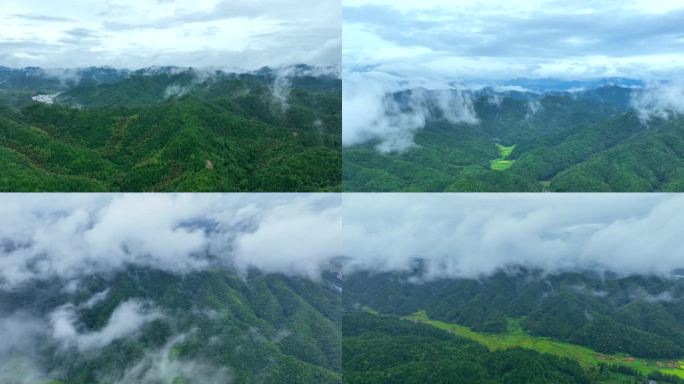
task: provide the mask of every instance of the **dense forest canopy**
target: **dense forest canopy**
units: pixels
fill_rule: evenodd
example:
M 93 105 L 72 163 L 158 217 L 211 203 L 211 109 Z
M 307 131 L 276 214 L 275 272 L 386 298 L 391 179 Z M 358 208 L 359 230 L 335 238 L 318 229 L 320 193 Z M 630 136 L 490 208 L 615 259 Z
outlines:
M 8 191 L 334 191 L 340 189 L 341 149 L 341 81 L 332 69 L 310 67 L 301 65 L 278 70 L 264 68 L 256 72 L 239 74 L 171 67 L 156 67 L 135 71 L 94 68 L 55 73 L 36 68 L 0 70 L 0 190 Z

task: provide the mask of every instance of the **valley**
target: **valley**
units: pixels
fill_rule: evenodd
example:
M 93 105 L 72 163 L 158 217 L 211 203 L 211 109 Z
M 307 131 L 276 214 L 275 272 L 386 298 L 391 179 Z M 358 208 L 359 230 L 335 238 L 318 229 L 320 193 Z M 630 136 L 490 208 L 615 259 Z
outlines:
M 677 114 L 645 118 L 642 111 L 633 105 L 636 92 L 633 88 L 616 85 L 604 85 L 597 88 L 574 91 L 549 91 L 538 93 L 527 91 L 496 91 L 489 89 L 465 92 L 463 97 L 471 101 L 476 122 L 449 121 L 439 109 L 438 101 L 432 100 L 448 91 L 407 90 L 387 97 L 385 102 L 398 105 L 387 119 L 416 114 L 426 117 L 424 127 L 410 130 L 411 143 L 397 150 L 382 150 L 383 137 L 344 147 L 343 190 L 361 192 L 384 191 L 463 192 L 674 192 L 684 190 L 684 120 Z
M 508 326 L 505 332 L 499 333 L 492 333 L 474 332 L 470 328 L 429 318 L 424 310 L 411 315 L 402 317 L 404 320 L 426 324 L 455 335 L 476 341 L 484 345 L 491 351 L 520 347 L 534 350 L 539 352 L 572 359 L 585 368 L 596 366 L 600 364 L 613 364 L 633 369 L 646 376 L 654 372 L 675 376 L 684 379 L 684 358 L 676 360 L 656 360 L 636 358 L 625 355 L 610 355 L 599 353 L 588 348 L 544 337 L 539 337 L 528 334 L 520 325 L 520 319 L 508 319 Z

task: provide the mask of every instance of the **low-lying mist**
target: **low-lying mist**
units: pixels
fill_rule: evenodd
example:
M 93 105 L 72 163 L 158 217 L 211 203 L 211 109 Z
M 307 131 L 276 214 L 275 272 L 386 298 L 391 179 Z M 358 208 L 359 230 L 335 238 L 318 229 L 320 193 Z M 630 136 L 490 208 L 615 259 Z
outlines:
M 266 273 L 277 273 L 317 280 L 330 263 L 342 259 L 349 270 L 408 271 L 418 258 L 424 260 L 428 277 L 477 277 L 514 264 L 551 271 L 582 270 L 610 271 L 618 273 L 667 275 L 684 266 L 684 247 L 679 238 L 679 229 L 684 223 L 684 196 L 664 194 L 567 194 L 561 195 L 491 194 L 354 194 L 339 196 L 309 194 L 303 195 L 183 195 L 62 195 L 56 200 L 53 195 L 7 195 L 0 207 L 0 213 L 5 219 L 0 225 L 0 288 L 11 289 L 26 283 L 54 279 L 77 282 L 85 276 L 116 272 L 131 266 L 156 269 L 180 275 L 217 268 L 230 268 L 242 274 L 253 268 Z
M 667 119 L 684 114 L 684 81 L 674 81 L 672 82 L 653 82 L 649 83 L 642 89 L 636 90 L 633 94 L 631 102 L 631 106 L 636 110 L 642 122 L 647 123 L 654 118 Z

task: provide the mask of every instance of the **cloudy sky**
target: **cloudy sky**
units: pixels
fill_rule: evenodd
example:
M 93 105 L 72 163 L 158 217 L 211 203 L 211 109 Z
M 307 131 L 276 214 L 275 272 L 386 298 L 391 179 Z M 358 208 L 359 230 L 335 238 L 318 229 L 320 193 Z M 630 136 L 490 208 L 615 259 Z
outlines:
M 344 197 L 343 213 L 345 254 L 350 256 L 356 268 L 365 270 L 400 271 L 409 269 L 417 257 L 426 260 L 429 274 L 435 277 L 474 277 L 488 274 L 510 265 L 521 265 L 542 268 L 550 272 L 575 269 L 609 270 L 617 273 L 670 275 L 675 268 L 684 268 L 684 244 L 681 240 L 681 229 L 684 225 L 684 196 L 664 194 L 349 194 Z
M 107 0 L 100 1 L 79 0 L 5 0 L 0 8 L 0 65 L 13 67 L 36 66 L 52 68 L 103 66 L 134 69 L 155 65 L 168 65 L 238 69 L 254 69 L 265 65 L 274 66 L 303 63 L 315 65 L 339 65 L 341 44 L 340 1 L 336 0 Z
M 677 0 L 650 1 L 646 0 L 513 0 L 509 1 L 491 0 L 343 0 L 343 58 L 346 69 L 372 69 L 412 77 L 446 77 L 453 80 L 485 80 L 521 77 L 557 77 L 578 79 L 611 76 L 655 78 L 670 77 L 684 69 L 684 2 Z

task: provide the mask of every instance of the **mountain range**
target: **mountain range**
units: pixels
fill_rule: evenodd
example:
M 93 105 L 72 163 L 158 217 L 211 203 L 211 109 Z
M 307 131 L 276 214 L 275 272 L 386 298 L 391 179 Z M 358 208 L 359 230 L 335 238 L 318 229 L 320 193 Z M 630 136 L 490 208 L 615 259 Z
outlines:
M 90 68 L 74 70 L 48 70 L 36 68 L 0 69 L 0 190 L 7 191 L 334 191 L 340 189 L 341 149 L 341 81 L 333 69 L 308 67 L 301 65 L 278 70 L 266 68 L 250 73 L 231 73 L 172 67 L 155 67 L 134 71 L 105 68 Z

